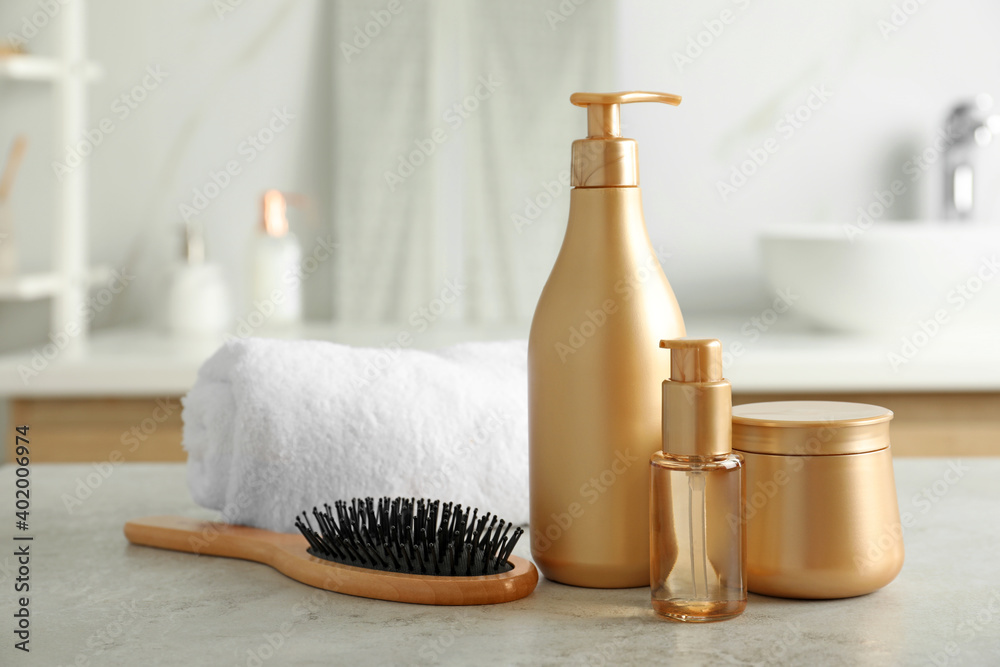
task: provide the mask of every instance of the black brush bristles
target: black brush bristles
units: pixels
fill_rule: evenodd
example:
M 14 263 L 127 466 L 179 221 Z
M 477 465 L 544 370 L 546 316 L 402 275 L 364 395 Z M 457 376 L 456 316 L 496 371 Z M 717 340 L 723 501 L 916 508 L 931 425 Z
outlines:
M 342 564 L 384 571 L 441 576 L 474 576 L 499 574 L 514 569 L 508 560 L 523 530 L 488 513 L 479 518 L 478 510 L 438 501 L 382 497 L 377 501 L 369 498 L 335 501 L 333 509 L 326 503 L 322 509 L 314 507 L 312 513 L 317 529 L 305 511 L 294 524 L 310 544 L 308 552 L 314 556 Z

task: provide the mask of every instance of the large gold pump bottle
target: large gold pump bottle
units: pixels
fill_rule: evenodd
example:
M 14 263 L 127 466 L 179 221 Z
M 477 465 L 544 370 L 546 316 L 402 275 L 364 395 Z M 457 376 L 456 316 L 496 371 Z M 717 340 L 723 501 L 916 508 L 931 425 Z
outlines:
M 657 348 L 659 339 L 683 337 L 685 331 L 680 309 L 649 240 L 642 212 L 636 141 L 620 137 L 620 104 L 641 102 L 680 103 L 680 96 L 645 91 L 608 94 L 575 93 L 569 101 L 588 110 L 588 138 L 573 142 L 570 212 L 564 241 L 533 317 L 528 348 L 531 536 L 532 556 L 546 578 L 571 585 L 605 588 L 649 586 L 649 458 L 660 447 L 660 382 L 669 372 L 669 357 Z

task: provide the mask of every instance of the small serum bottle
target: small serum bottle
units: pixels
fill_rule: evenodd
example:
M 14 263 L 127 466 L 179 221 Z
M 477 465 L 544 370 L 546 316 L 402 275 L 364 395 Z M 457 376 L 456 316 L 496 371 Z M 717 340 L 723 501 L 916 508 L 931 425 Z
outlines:
M 663 382 L 663 449 L 651 458 L 650 521 L 650 566 L 652 605 L 657 614 L 670 619 L 695 623 L 730 619 L 744 612 L 747 600 L 743 457 L 731 450 L 732 410 L 731 384 L 722 377 L 722 344 L 716 339 L 675 339 L 660 341 L 660 347 L 671 349 L 670 379 Z

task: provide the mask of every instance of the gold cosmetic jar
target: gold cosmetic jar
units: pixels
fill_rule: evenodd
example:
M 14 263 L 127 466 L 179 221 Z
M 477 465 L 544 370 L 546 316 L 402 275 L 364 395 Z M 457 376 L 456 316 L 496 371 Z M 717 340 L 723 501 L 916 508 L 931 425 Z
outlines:
M 889 425 L 894 413 L 885 408 L 857 403 L 817 401 L 789 401 L 747 404 L 733 407 L 733 449 L 744 455 L 748 590 L 756 593 L 780 597 L 821 599 L 842 598 L 868 594 L 890 583 L 899 572 L 905 559 L 890 448 Z

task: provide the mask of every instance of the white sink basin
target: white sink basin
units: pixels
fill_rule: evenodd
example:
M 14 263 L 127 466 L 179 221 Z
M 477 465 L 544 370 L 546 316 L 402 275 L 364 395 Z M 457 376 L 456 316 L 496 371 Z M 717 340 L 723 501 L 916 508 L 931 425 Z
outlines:
M 823 328 L 860 333 L 915 335 L 922 330 L 931 338 L 944 331 L 975 329 L 1000 333 L 1000 224 L 967 223 L 879 222 L 863 230 L 854 225 L 816 224 L 808 223 L 770 228 L 762 235 L 761 244 L 766 274 L 773 289 L 789 290 L 798 297 L 794 310 Z

